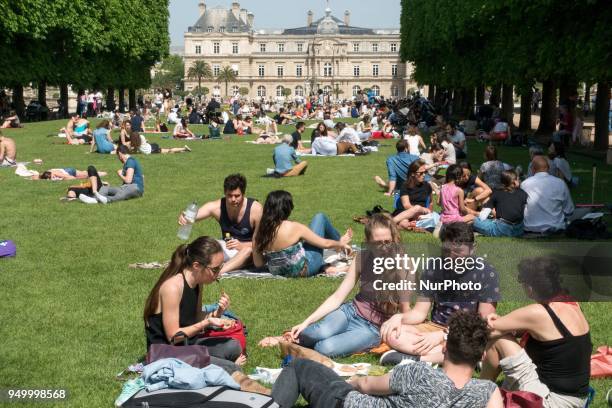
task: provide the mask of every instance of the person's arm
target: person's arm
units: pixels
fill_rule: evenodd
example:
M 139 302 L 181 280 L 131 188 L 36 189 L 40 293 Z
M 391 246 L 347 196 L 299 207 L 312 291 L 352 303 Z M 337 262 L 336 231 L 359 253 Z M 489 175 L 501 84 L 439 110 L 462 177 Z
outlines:
M 118 176 L 122 179 L 125 184 L 131 184 L 133 181 L 134 172 L 134 168 L 131 168 L 131 167 L 127 169 L 125 177 L 122 173 L 122 170 L 118 170 Z
M 457 194 L 459 206 L 459 208 L 462 214 L 470 214 L 470 210 L 466 207 L 464 199 L 464 192 L 461 188 L 457 190 Z
M 390 196 L 393 192 L 395 189 L 396 185 L 396 181 L 394 180 L 390 180 L 388 183 L 388 191 L 384 194 Z
M 258 224 L 254 232 L 252 244 L 253 252 L 252 250 L 253 262 L 255 266 L 255 267 L 260 268 L 264 266 L 266 262 L 264 257 L 262 253 L 257 250 L 257 243 L 256 239 L 259 230 L 260 224 Z
M 390 380 L 391 374 L 386 374 L 382 376 L 378 376 L 356 377 L 349 380 L 349 384 L 351 384 L 355 389 L 357 391 L 363 394 L 378 396 L 383 396 L 393 394 L 390 388 Z
M 483 188 L 483 192 L 473 198 L 477 201 L 481 201 L 489 197 L 492 193 L 492 189 L 478 177 L 476 177 L 475 183 L 477 187 Z
M 350 239 L 347 240 L 344 235 L 339 242 L 337 241 L 323 238 L 316 234 L 306 226 L 297 222 L 292 222 L 292 226 L 299 236 L 299 239 L 302 239 L 308 243 L 318 248 L 327 249 L 336 249 L 340 250 L 345 249 L 351 249 L 347 246 Z
M 411 208 L 412 206 L 409 196 L 406 194 L 407 195 L 402 195 L 400 199 L 401 199 L 401 203 L 404 210 L 407 210 Z
M 487 405 L 486 408 L 503 408 L 504 404 L 502 396 L 500 390 L 496 387 L 495 391 L 492 393 Z
M 297 164 L 299 164 L 301 161 L 299 157 L 297 156 L 296 151 L 296 150 L 292 148 L 291 155 L 291 159 Z M 299 145 L 298 146 L 299 148 Z
M 563 210 L 565 215 L 567 216 L 571 215 L 574 211 L 575 207 L 568 187 L 564 184 L 563 197 L 564 197 L 563 204 Z
M 407 312 L 403 314 L 401 322 L 404 325 L 414 325 L 422 323 L 426 320 L 430 309 L 432 304 L 430 300 L 425 299 L 421 299 L 416 301 L 413 307 Z
M 547 314 L 544 308 L 537 304 L 533 304 L 515 310 L 504 316 L 500 316 L 494 313 L 487 314 L 487 320 L 489 327 L 493 330 L 501 333 L 505 333 L 517 331 L 533 331 L 538 328 L 542 321 L 546 321 Z
M 479 302 L 478 307 L 478 312 L 481 317 L 484 318 L 492 314 L 495 314 L 496 310 L 496 307 L 497 303 L 483 302 Z
M 422 147 L 423 151 L 427 150 L 427 148 L 422 137 L 420 135 L 419 137 L 419 146 Z

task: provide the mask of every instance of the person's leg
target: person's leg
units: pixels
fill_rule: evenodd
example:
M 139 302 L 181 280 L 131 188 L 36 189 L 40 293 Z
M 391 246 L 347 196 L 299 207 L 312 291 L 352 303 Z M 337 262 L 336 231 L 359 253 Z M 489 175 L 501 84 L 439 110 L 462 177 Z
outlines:
M 429 212 L 428 210 L 418 205 L 415 205 L 408 209 L 403 211 L 394 217 L 393 219 L 396 224 L 400 224 L 402 221 L 406 220 L 410 221 L 415 219 L 419 216 L 425 214 Z
M 252 250 L 251 246 L 246 248 L 238 251 L 237 254 L 225 262 L 219 274 L 220 276 L 227 272 L 237 270 L 250 264 L 252 259 Z
M 386 190 L 388 186 L 387 182 L 383 180 L 380 176 L 375 176 L 374 179 L 377 185 Z
M 304 174 L 305 171 L 308 165 L 308 161 L 302 161 L 294 166 L 294 167 L 282 176 L 287 177 L 291 177 L 298 176 Z
M 97 170 L 94 166 L 88 166 L 87 173 L 87 175 L 90 181 L 92 186 L 91 189 L 94 194 L 99 191 L 99 190 L 103 185 L 99 174 Z
M 477 217 L 474 220 L 473 226 L 473 230 L 485 236 L 490 236 L 494 237 L 501 236 L 497 227 L 499 221 L 493 220 L 484 220 L 484 221 Z
M 349 324 L 347 330 L 328 338 L 318 342 L 315 347 L 316 351 L 331 358 L 337 357 L 348 356 L 358 352 L 363 352 L 380 344 L 380 335 L 378 329 L 361 317 L 357 316 L 353 306 L 349 320 Z
M 324 340 L 347 330 L 349 323 L 349 319 L 343 309 L 344 305 L 330 313 L 321 320 L 310 325 L 299 334 L 299 344 L 305 347 L 315 349 L 318 343 Z
M 235 339 L 223 337 L 211 337 L 207 338 L 201 338 L 197 340 L 197 344 L 206 346 L 210 355 L 231 362 L 233 362 L 239 358 L 242 353 L 242 350 L 239 342 Z
M 292 362 L 279 376 L 274 385 L 272 392 L 273 400 L 279 404 L 281 408 L 292 408 L 301 394 L 309 403 L 309 406 L 313 408 L 333 408 L 339 406 L 349 392 L 354 390 L 353 387 L 335 373 L 331 369 L 313 361 L 298 359 Z
M 112 202 L 122 201 L 131 199 L 141 197 L 142 195 L 136 184 L 125 184 L 118 188 L 114 188 L 113 190 L 107 198 L 109 203 Z
M 321 237 L 327 239 L 335 240 L 339 240 L 341 237 L 339 233 L 333 226 L 331 222 L 327 216 L 323 213 L 317 213 L 312 219 L 310 223 L 309 228 L 315 233 Z

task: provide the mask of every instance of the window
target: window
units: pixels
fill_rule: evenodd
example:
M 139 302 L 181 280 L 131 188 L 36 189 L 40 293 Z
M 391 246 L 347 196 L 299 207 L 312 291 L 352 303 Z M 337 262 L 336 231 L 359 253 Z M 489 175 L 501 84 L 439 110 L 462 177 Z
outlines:
M 376 85 L 372 86 L 371 90 L 372 90 L 374 96 L 380 96 L 380 87 Z
M 237 26 L 232 26 L 231 31 L 232 33 L 236 33 L 238 30 Z
M 331 77 L 333 73 L 332 70 L 332 64 L 330 63 L 325 63 L 324 65 L 324 69 L 323 76 L 326 77 Z
M 283 43 L 279 43 L 278 42 L 277 47 L 279 53 L 283 53 L 285 48 L 285 44 Z
M 214 42 L 213 45 L 213 53 L 215 54 L 219 54 L 220 52 L 220 43 L 218 42 Z
M 357 96 L 359 92 L 362 89 L 357 85 L 356 85 L 352 87 L 352 94 L 353 96 Z
M 360 50 L 360 44 L 358 43 L 353 43 L 353 52 L 359 52 Z
M 296 75 L 297 77 L 301 77 L 303 74 L 303 66 L 301 64 L 297 64 L 296 67 Z
M 391 69 L 393 78 L 398 76 L 398 65 L 396 64 L 392 64 Z
M 391 88 L 391 96 L 394 97 L 399 97 L 399 87 L 395 85 L 394 84 Z
M 372 52 L 378 52 L 379 48 L 379 44 L 377 43 L 372 43 Z
M 238 96 L 240 92 L 238 91 L 240 90 L 239 86 L 235 85 L 231 87 L 231 95 L 236 96 Z
M 391 43 L 390 46 L 390 51 L 393 52 L 397 52 L 397 43 Z
M 214 28 L 213 26 L 209 26 L 207 29 L 208 34 L 209 33 L 212 33 L 214 29 Z
M 303 97 L 304 95 L 304 88 L 301 86 L 297 86 L 295 89 L 295 96 Z
M 224 33 L 225 32 L 225 28 L 226 27 L 222 26 L 219 28 L 219 32 L 221 33 Z
M 239 76 L 239 65 L 237 64 L 233 64 L 232 63 L 231 68 L 234 72 L 235 75 L 238 76 Z
M 263 65 L 259 65 L 258 68 L 258 73 L 259 77 L 264 77 L 265 75 L 265 66 Z
M 297 52 L 303 52 L 303 45 L 305 44 L 301 43 L 297 43 Z
M 195 48 L 195 54 L 201 54 L 201 45 L 196 45 Z
M 215 77 L 219 75 L 220 71 L 220 65 L 216 64 L 214 64 L 213 67 L 213 76 L 215 76 Z
M 257 89 L 257 96 L 260 97 L 265 97 L 266 95 L 266 88 L 264 86 L 260 85 Z
M 278 67 L 277 65 L 277 76 L 279 77 L 283 77 L 284 75 L 284 66 L 279 65 Z
M 358 65 L 354 65 L 353 68 L 353 73 L 354 77 L 359 77 L 360 75 L 360 66 Z
M 232 53 L 234 54 L 238 54 L 239 52 L 239 44 L 237 43 L 232 43 Z
M 325 95 L 330 95 L 332 92 L 332 87 L 328 85 L 323 88 L 323 91 Z
M 372 75 L 376 77 L 379 76 L 379 65 L 377 64 L 373 64 L 372 71 Z
M 282 85 L 278 85 L 276 89 L 276 95 L 277 97 L 281 97 L 283 96 L 284 88 Z
M 260 52 L 265 53 L 266 51 L 266 43 L 261 43 L 259 44 Z

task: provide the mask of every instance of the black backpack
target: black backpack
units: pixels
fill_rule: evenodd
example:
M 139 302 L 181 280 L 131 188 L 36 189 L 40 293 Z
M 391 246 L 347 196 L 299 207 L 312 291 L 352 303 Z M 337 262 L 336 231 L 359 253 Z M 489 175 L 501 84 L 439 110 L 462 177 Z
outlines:
M 589 240 L 606 239 L 610 237 L 610 235 L 607 230 L 607 226 L 602 217 L 595 219 L 580 219 L 572 221 L 566 229 L 566 237 L 583 240 Z
M 207 387 L 202 389 L 192 390 L 166 389 L 150 392 L 143 390 L 140 391 L 122 405 L 122 407 L 145 408 L 168 408 L 172 407 L 193 408 L 279 408 L 279 405 L 275 403 L 271 397 L 264 395 L 236 390 L 226 387 Z

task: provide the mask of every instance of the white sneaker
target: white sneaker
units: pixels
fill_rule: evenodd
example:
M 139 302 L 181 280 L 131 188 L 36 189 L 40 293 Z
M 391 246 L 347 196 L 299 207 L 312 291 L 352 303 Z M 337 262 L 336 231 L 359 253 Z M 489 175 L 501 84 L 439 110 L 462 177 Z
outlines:
M 97 200 L 97 201 L 103 204 L 107 204 L 108 202 L 108 198 L 104 196 L 97 192 L 96 191 L 95 196 Z
M 79 197 L 78 197 L 81 202 L 88 204 L 98 204 L 98 200 L 95 199 L 95 198 L 88 196 L 84 194 L 80 194 Z

